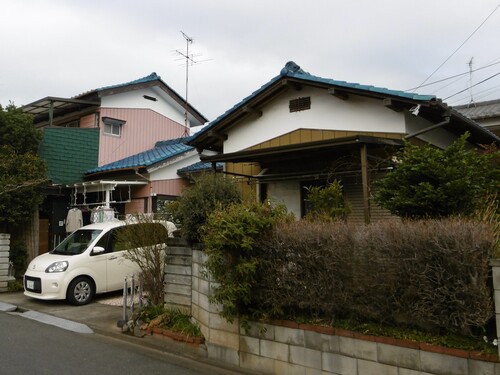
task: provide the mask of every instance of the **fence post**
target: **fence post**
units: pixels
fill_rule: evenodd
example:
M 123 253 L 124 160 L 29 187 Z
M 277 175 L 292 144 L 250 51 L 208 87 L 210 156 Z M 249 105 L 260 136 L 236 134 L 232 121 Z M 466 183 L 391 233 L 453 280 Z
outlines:
M 9 273 L 11 266 L 9 261 L 10 245 L 10 234 L 6 233 L 0 233 L 0 292 L 8 292 L 8 281 L 16 279 Z
M 500 259 L 490 259 L 490 263 L 492 270 L 492 277 L 494 293 L 494 306 L 496 326 L 496 332 L 497 338 L 500 338 Z M 498 353 L 500 357 L 500 344 L 498 347 Z

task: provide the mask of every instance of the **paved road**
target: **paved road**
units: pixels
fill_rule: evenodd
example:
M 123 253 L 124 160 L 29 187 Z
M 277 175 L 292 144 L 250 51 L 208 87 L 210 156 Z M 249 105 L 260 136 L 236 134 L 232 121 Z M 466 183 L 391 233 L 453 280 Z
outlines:
M 38 322 L 12 313 L 0 312 L 0 374 L 69 374 L 73 375 L 88 374 L 145 374 L 152 375 L 156 374 L 197 375 L 203 374 L 212 375 L 223 375 L 238 374 L 229 370 L 218 368 L 214 366 L 154 350 L 109 337 L 91 333 L 78 333 Z

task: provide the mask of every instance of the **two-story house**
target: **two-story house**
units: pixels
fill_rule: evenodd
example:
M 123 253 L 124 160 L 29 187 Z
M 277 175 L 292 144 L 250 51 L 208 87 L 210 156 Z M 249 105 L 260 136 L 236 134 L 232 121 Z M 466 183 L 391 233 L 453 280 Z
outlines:
M 155 72 L 145 77 L 129 82 L 95 89 L 71 98 L 47 97 L 23 106 L 24 112 L 33 115 L 35 126 L 43 132 L 43 139 L 40 150 L 41 157 L 46 161 L 51 182 L 45 189 L 47 196 L 40 212 L 40 252 L 46 251 L 67 234 L 66 219 L 70 209 L 82 210 L 83 224 L 89 224 L 93 208 L 102 207 L 112 210 L 117 215 L 139 212 L 153 212 L 153 196 L 176 196 L 184 184 L 182 177 L 163 168 L 162 182 L 156 184 L 153 191 L 148 177 L 143 175 L 138 165 L 128 165 L 118 173 L 106 175 L 106 179 L 102 179 L 101 168 L 127 158 L 157 148 L 157 142 L 189 137 L 191 127 L 203 125 L 208 120 L 164 82 Z M 176 156 L 177 160 L 190 156 L 188 147 L 179 142 L 176 150 L 169 150 L 169 157 Z

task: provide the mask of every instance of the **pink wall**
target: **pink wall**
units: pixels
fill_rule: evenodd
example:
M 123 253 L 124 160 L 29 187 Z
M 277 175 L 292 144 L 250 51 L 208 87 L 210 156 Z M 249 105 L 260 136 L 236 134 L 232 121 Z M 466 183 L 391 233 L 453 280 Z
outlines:
M 152 148 L 157 141 L 171 139 L 181 137 L 184 133 L 185 129 L 183 125 L 176 122 L 149 109 L 130 109 L 108 108 L 101 108 L 100 119 L 101 134 L 99 152 L 99 166 L 107 164 Z M 127 121 L 122 127 L 122 133 L 120 137 L 110 136 L 103 133 L 103 127 L 102 117 L 109 117 Z
M 152 192 L 161 195 L 167 195 L 180 196 L 184 187 L 185 187 L 189 184 L 184 180 L 179 178 L 179 179 L 168 180 L 152 181 Z

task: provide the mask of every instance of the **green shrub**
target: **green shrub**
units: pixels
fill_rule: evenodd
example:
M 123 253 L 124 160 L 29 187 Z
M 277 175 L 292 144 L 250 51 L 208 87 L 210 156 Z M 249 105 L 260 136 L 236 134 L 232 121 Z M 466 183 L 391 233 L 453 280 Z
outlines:
M 307 200 L 311 205 L 311 211 L 307 214 L 307 218 L 314 220 L 321 220 L 325 221 L 343 219 L 350 211 L 350 207 L 346 203 L 344 199 L 342 186 L 339 180 L 335 180 L 325 186 L 314 186 L 306 187 L 307 194 Z
M 208 216 L 214 211 L 220 207 L 224 207 L 232 203 L 241 202 L 241 195 L 232 180 L 218 174 L 210 174 L 205 174 L 195 179 L 194 185 L 187 188 L 183 191 L 182 195 L 176 203 L 170 206 L 173 215 L 180 224 L 183 237 L 192 242 L 200 242 L 201 239 L 199 230 L 206 221 Z
M 205 250 L 208 255 L 206 266 L 207 270 L 218 284 L 211 297 L 212 301 L 222 304 L 222 316 L 231 321 L 240 313 L 249 313 L 255 308 L 253 296 L 257 285 L 261 278 L 260 261 L 262 250 L 259 246 L 259 240 L 269 234 L 276 223 L 289 218 L 283 206 L 274 207 L 268 204 L 246 203 L 242 204 L 232 204 L 224 209 L 219 209 L 210 214 L 202 230 Z
M 201 337 L 203 336 L 198 325 L 192 322 L 190 315 L 179 309 L 163 307 L 164 306 L 146 306 L 134 315 L 133 320 L 141 323 L 144 327 L 153 328 L 153 326 L 168 329 L 172 331 L 181 333 L 187 336 L 196 337 Z
M 396 155 L 396 168 L 377 183 L 377 190 L 375 196 L 376 202 L 394 214 L 406 218 L 438 218 L 459 215 L 471 215 L 483 202 L 485 196 L 489 193 L 495 194 L 498 190 L 499 176 L 499 168 L 493 164 L 498 156 L 498 152 L 479 153 L 475 150 L 467 148 L 467 133 L 457 140 L 445 150 L 441 150 L 428 145 L 421 147 L 407 142 L 401 152 Z
M 26 270 L 27 264 L 27 256 L 28 254 L 26 245 L 23 241 L 19 240 L 13 240 L 10 245 L 9 258 L 10 262 L 12 262 L 14 270 L 14 276 L 17 278 L 22 278 Z

